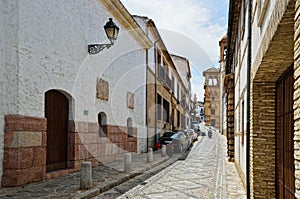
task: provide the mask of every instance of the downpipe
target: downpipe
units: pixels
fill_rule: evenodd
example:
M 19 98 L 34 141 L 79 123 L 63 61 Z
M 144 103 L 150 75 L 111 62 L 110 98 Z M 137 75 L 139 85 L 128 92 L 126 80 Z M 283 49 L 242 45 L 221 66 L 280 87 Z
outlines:
M 247 199 L 248 199 L 252 198 L 250 196 L 251 191 L 250 188 L 250 83 L 251 65 L 252 53 L 251 55 L 252 45 L 252 19 L 252 0 L 248 0 L 248 47 L 247 66 L 247 113 L 247 127 L 246 131 L 247 133 L 246 140 L 247 144 L 246 153 L 247 153 L 246 158 L 246 175 L 247 193 Z

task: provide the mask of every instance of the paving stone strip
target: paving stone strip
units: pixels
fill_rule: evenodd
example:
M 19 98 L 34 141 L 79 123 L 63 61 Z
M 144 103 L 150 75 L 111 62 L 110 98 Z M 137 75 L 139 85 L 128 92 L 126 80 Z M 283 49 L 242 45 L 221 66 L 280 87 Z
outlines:
M 0 199 L 8 199 L 15 198 L 13 199 L 36 198 L 77 198 L 75 199 L 84 198 L 90 198 L 108 190 L 140 175 L 148 171 L 169 160 L 170 165 L 172 161 L 176 161 L 176 158 L 162 157 L 160 153 L 156 151 L 153 155 L 154 162 L 148 163 L 147 160 L 147 154 L 143 154 L 137 155 L 133 158 L 132 167 L 132 171 L 129 173 L 123 172 L 124 167 L 124 163 L 122 161 L 118 161 L 108 164 L 102 166 L 94 167 L 92 172 L 93 180 L 93 188 L 86 190 L 79 190 L 80 182 L 80 172 L 71 173 L 67 175 L 44 181 L 35 183 L 31 183 L 23 186 L 17 187 L 5 187 L 0 189 Z

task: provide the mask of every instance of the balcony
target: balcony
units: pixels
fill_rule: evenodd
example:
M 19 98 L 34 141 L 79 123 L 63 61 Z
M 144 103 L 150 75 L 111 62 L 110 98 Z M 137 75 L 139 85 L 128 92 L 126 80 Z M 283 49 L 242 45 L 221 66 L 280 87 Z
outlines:
M 168 75 L 163 68 L 164 67 L 158 66 L 158 75 L 161 80 L 163 85 L 166 89 L 171 90 L 172 88 L 172 81 L 169 77 Z
M 160 79 L 164 81 L 165 79 L 165 73 L 164 69 L 160 66 L 158 66 L 158 75 L 160 78 Z
M 165 81 L 167 85 L 170 90 L 172 89 L 172 82 L 168 75 L 166 75 Z

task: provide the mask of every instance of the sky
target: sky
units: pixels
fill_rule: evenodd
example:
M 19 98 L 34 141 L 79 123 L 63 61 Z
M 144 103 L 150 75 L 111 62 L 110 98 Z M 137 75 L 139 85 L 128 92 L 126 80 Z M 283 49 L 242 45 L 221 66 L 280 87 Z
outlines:
M 202 75 L 203 71 L 209 68 L 214 67 L 219 68 L 219 45 L 218 43 L 227 32 L 228 1 L 224 0 L 120 0 L 123 4 L 132 15 L 146 16 L 154 21 L 169 52 L 172 54 L 180 55 L 189 59 L 192 73 L 192 77 L 191 81 L 192 85 L 192 93 L 197 95 L 198 100 L 203 101 L 204 95 L 204 88 L 203 90 L 204 78 Z

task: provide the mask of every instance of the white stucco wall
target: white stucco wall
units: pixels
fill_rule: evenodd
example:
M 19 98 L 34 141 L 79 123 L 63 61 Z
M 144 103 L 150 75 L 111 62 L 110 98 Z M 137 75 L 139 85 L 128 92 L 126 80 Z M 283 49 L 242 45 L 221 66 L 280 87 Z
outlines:
M 0 30 L 2 42 L 7 46 L 11 46 L 11 51 L 4 54 L 1 47 L 1 53 L 5 58 L 1 63 L 1 68 L 5 64 L 6 78 L 6 99 L 8 110 L 5 114 L 19 114 L 29 116 L 44 117 L 44 100 L 45 92 L 51 89 L 60 90 L 71 98 L 70 119 L 80 121 L 97 123 L 97 114 L 102 111 L 106 113 L 108 124 L 126 126 L 128 116 L 133 118 L 133 126 L 138 128 L 138 136 L 146 139 L 145 116 L 146 107 L 145 99 L 146 89 L 145 85 L 146 77 L 146 53 L 125 28 L 120 25 L 115 18 L 114 22 L 120 27 L 120 33 L 118 39 L 113 47 L 106 49 L 95 55 L 88 54 L 87 49 L 88 44 L 97 43 L 108 43 L 103 27 L 112 15 L 96 0 L 85 0 L 69 1 L 53 0 L 49 1 L 39 0 L 23 0 L 21 1 L 7 1 L 1 9 L 1 16 L 4 15 L 12 25 Z M 104 102 L 96 98 L 96 88 L 97 78 L 101 78 L 109 82 L 109 102 Z M 135 97 L 135 105 L 134 110 L 127 109 L 126 101 L 127 91 L 134 93 Z M 15 4 L 15 12 L 9 12 L 12 4 Z M 88 115 L 83 114 L 88 109 Z M 3 122 L 0 126 L 3 130 Z
M 248 46 L 247 42 L 248 32 L 248 25 L 247 21 L 248 17 L 248 11 L 246 8 L 245 24 L 244 28 L 245 30 L 243 36 L 241 31 L 242 27 L 240 22 L 239 28 L 240 30 L 238 35 L 238 39 L 236 45 L 237 49 L 234 56 L 237 57 L 237 61 L 235 69 L 235 110 L 234 114 L 235 120 L 234 128 L 236 136 L 235 137 L 235 160 L 239 166 L 239 168 L 242 172 L 245 177 L 246 175 L 246 118 L 247 110 L 246 112 L 247 102 L 247 78 Z M 244 116 L 242 115 L 242 102 L 244 102 Z M 242 132 L 244 132 L 244 143 L 242 143 Z M 244 120 L 244 124 L 244 125 L 241 124 Z M 242 119 L 243 116 L 245 120 Z M 239 136 L 236 135 L 239 134 Z
M 263 23 L 266 21 L 269 22 L 270 20 L 271 15 L 275 7 L 275 5 L 277 1 L 268 1 L 267 8 L 265 14 L 264 21 L 261 26 L 258 25 L 258 22 L 261 15 L 261 9 L 260 11 L 258 6 L 256 10 L 255 10 L 256 12 L 254 13 L 252 29 L 252 62 L 253 64 L 256 59 L 256 58 L 258 51 L 259 48 L 266 30 L 268 24 L 267 23 Z
M 19 60 L 17 52 L 18 48 L 18 30 L 16 24 L 18 20 L 18 1 L 16 0 L 7 1 L 1 0 L 0 3 L 0 22 L 1 26 L 0 31 L 0 175 L 2 177 L 2 172 L 4 145 L 4 115 L 9 114 L 18 114 L 18 99 L 17 95 L 18 89 L 18 64 Z M 0 183 L 2 179 L 0 176 Z

